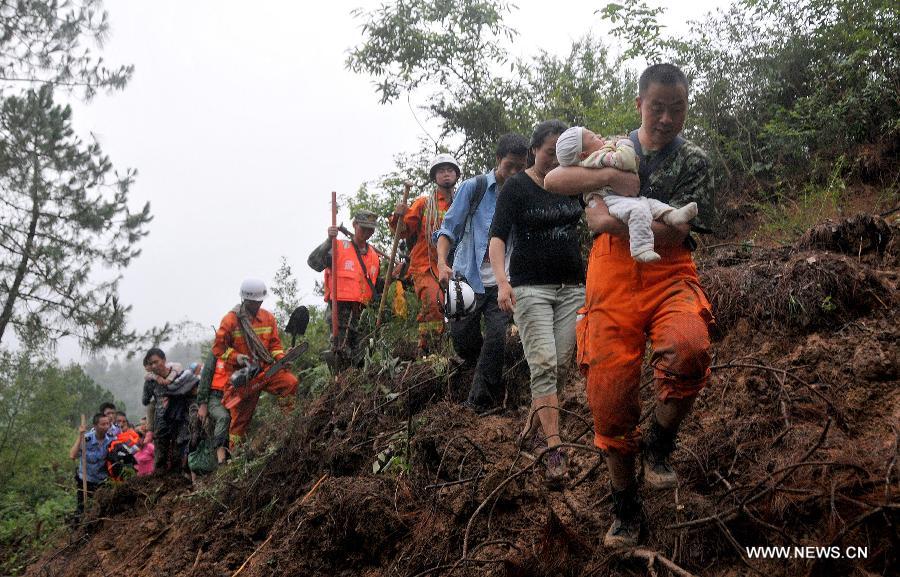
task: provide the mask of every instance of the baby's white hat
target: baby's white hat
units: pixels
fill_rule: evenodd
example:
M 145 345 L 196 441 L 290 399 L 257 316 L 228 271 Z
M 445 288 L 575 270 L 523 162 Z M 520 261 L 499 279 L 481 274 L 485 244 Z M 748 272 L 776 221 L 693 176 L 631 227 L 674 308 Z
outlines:
M 556 153 L 558 161 L 561 166 L 571 166 L 577 164 L 582 151 L 583 139 L 583 132 L 584 128 L 580 126 L 576 126 L 566 129 L 559 137 L 556 144 Z

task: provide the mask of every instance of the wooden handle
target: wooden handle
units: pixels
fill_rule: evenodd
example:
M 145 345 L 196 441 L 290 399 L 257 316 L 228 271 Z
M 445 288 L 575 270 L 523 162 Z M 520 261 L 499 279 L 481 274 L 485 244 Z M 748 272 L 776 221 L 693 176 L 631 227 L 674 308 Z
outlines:
M 84 511 L 86 511 L 88 505 L 87 501 L 88 493 L 86 448 L 85 443 L 84 434 L 79 430 L 81 449 L 82 479 L 82 495 Z M 86 416 L 81 413 L 81 427 L 86 429 Z
M 385 279 L 376 319 L 376 329 L 380 327 L 384 308 L 385 308 L 387 292 L 390 285 L 396 255 L 401 233 L 404 228 L 404 219 L 401 218 L 397 220 L 388 267 L 386 267 Z M 404 181 L 403 205 L 407 204 L 410 191 L 414 184 L 411 180 Z
M 337 240 L 335 237 L 332 241 L 331 284 L 331 301 L 332 309 L 331 313 L 332 323 L 332 337 L 336 340 L 338 333 L 338 316 L 337 293 Z M 331 195 L 332 215 L 332 227 L 337 226 L 337 203 L 336 192 L 332 191 Z

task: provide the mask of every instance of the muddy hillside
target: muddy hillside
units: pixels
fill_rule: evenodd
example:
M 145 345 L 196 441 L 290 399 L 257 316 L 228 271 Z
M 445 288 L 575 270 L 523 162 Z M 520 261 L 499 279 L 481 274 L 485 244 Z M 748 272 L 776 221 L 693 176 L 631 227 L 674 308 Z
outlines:
M 305 401 L 289 419 L 271 419 L 239 456 L 196 487 L 177 477 L 142 477 L 100 492 L 86 526 L 73 532 L 27 570 L 30 577 L 129 575 L 133 577 L 307 575 L 363 576 L 488 575 L 517 577 L 603 575 L 895 575 L 900 551 L 900 466 L 897 459 L 900 416 L 900 319 L 897 295 L 900 228 L 875 216 L 861 215 L 815 227 L 792 246 L 771 249 L 738 242 L 704 247 L 696 255 L 717 320 L 713 378 L 684 427 L 674 459 L 681 486 L 675 491 L 643 492 L 650 534 L 641 549 L 612 554 L 598 545 L 611 520 L 606 471 L 592 443 L 592 426 L 582 382 L 577 376 L 564 388 L 562 423 L 570 457 L 569 481 L 564 491 L 545 488 L 540 454 L 517 449 L 516 438 L 528 415 L 528 373 L 516 335 L 511 334 L 506 353 L 507 400 L 503 411 L 480 417 L 459 406 L 471 376 L 448 367 L 444 359 L 413 360 L 398 350 L 398 362 L 342 373 L 320 396 Z M 771 559 L 748 555 L 748 546 L 863 548 L 865 559 Z M 650 378 L 643 388 L 645 417 L 655 402 Z

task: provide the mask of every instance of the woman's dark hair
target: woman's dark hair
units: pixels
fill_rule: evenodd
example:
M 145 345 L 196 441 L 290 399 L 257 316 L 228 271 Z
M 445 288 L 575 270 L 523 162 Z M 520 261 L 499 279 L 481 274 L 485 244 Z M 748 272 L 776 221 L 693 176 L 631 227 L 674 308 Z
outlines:
M 143 365 L 147 366 L 152 356 L 158 356 L 161 360 L 165 361 L 166 357 L 165 353 L 159 348 L 155 347 L 147 351 L 144 357 L 143 361 Z
M 536 148 L 540 148 L 548 137 L 561 135 L 568 127 L 564 122 L 555 119 L 541 122 L 534 128 L 528 148 L 526 166 L 529 167 L 533 166 L 535 162 L 535 157 L 533 151 Z

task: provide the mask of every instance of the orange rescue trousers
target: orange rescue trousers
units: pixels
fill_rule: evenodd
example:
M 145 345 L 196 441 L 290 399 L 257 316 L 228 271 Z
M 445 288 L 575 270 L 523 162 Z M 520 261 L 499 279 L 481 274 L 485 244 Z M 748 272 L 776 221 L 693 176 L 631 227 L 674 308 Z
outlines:
M 444 330 L 444 316 L 441 307 L 443 292 L 436 278 L 429 270 L 413 274 L 413 278 L 416 295 L 420 303 L 420 308 L 417 317 L 418 325 L 419 345 L 420 349 L 433 353 L 437 348 L 440 337 Z
M 629 240 L 604 234 L 595 239 L 589 259 L 586 288 L 586 304 L 577 326 L 579 366 L 586 376 L 587 395 L 594 421 L 595 445 L 601 449 L 633 455 L 639 451 L 640 389 L 641 365 L 649 336 L 657 391 L 659 400 L 691 398 L 707 384 L 711 360 L 708 326 L 714 322 L 710 305 L 701 287 L 690 251 L 683 247 L 655 248 L 662 257 L 657 263 L 639 264 L 630 256 Z
M 230 443 L 233 448 L 240 443 L 253 417 L 261 392 L 264 391 L 278 397 L 277 402 L 283 413 L 287 414 L 293 409 L 295 397 L 298 385 L 298 378 L 287 370 L 281 370 L 265 383 L 263 387 L 244 396 L 240 395 L 233 386 L 227 387 L 223 399 L 223 405 L 227 406 L 231 404 L 234 397 L 238 397 L 239 401 L 230 409 L 231 421 L 229 432 Z

